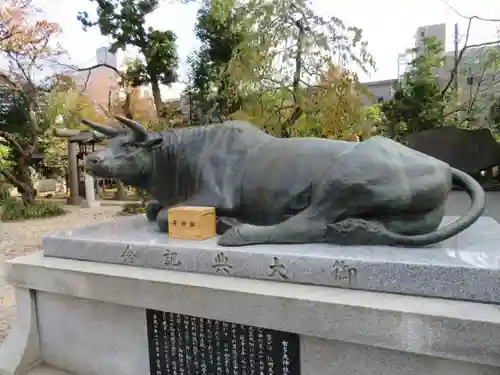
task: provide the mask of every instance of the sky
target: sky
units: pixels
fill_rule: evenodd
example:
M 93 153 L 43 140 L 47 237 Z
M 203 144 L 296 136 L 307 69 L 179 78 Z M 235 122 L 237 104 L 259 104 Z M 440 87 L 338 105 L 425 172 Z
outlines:
M 314 9 L 324 16 L 335 15 L 347 24 L 362 28 L 364 39 L 368 41 L 368 48 L 375 60 L 376 70 L 360 77 L 363 82 L 385 79 L 396 78 L 398 70 L 398 54 L 414 46 L 416 29 L 420 26 L 447 23 L 446 50 L 453 50 L 453 29 L 456 22 L 459 26 L 459 34 L 462 40 L 466 30 L 467 20 L 459 16 L 456 11 L 465 16 L 475 15 L 485 18 L 500 18 L 500 2 L 492 0 L 420 0 L 416 1 L 386 0 L 353 0 L 345 1 L 323 0 L 312 0 Z M 59 23 L 62 29 L 59 41 L 67 52 L 72 64 L 83 67 L 92 65 L 95 61 L 95 50 L 99 47 L 109 45 L 109 39 L 100 35 L 96 28 L 84 32 L 76 18 L 78 11 L 86 10 L 92 15 L 96 6 L 88 0 L 34 0 L 35 5 L 44 10 L 44 16 L 50 21 Z M 181 59 L 180 77 L 182 82 L 186 80 L 187 67 L 185 63 L 187 56 L 199 47 L 193 31 L 198 7 L 195 3 L 185 5 L 171 0 L 167 0 L 146 20 L 149 25 L 158 29 L 172 29 L 178 37 L 178 52 Z M 474 21 L 468 44 L 496 40 L 499 31 L 500 23 Z M 178 97 L 184 86 L 181 82 L 164 91 L 165 98 Z M 127 54 L 119 51 L 118 58 L 119 64 Z

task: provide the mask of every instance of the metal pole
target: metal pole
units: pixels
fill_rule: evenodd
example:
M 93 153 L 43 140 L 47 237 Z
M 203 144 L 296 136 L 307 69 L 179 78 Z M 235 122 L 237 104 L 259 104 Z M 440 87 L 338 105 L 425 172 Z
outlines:
M 453 81 L 455 93 L 455 99 L 457 105 L 458 103 L 458 94 L 459 72 L 459 63 L 458 59 L 459 55 L 458 32 L 458 23 L 455 23 L 454 30 L 454 67 L 457 66 L 457 67 L 454 78 L 454 83 Z

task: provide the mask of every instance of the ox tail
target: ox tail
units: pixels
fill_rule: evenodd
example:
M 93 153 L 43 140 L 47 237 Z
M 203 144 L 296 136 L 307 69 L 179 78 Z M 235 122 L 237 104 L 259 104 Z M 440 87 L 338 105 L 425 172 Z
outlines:
M 454 222 L 446 226 L 439 228 L 432 232 L 418 235 L 407 235 L 396 233 L 388 229 L 381 223 L 375 221 L 358 218 L 350 218 L 328 225 L 327 236 L 326 241 L 342 245 L 383 245 L 413 247 L 421 247 L 438 243 L 456 235 L 470 226 L 479 218 L 484 211 L 485 207 L 485 195 L 484 191 L 477 181 L 467 174 L 452 167 L 452 176 L 455 183 L 463 187 L 471 198 L 471 204 L 467 213 Z
M 431 245 L 445 240 L 456 235 L 471 226 L 481 216 L 485 209 L 485 192 L 479 183 L 469 175 L 452 167 L 452 172 L 453 182 L 465 189 L 471 200 L 471 204 L 467 213 L 454 222 L 433 232 L 417 235 L 403 235 L 388 231 L 387 234 L 393 244 L 402 246 L 417 247 Z

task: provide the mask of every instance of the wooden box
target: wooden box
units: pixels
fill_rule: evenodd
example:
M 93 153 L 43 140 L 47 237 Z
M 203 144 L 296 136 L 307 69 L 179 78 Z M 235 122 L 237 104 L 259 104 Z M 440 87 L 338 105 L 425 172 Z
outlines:
M 203 240 L 212 237 L 216 235 L 216 222 L 215 207 L 204 207 L 182 206 L 180 207 L 175 207 L 168 210 L 168 233 L 169 237 L 187 240 Z

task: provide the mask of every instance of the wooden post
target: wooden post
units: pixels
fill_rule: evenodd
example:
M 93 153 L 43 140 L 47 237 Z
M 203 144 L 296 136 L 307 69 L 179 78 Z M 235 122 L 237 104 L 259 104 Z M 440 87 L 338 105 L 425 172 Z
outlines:
M 79 205 L 81 202 L 81 198 L 79 194 L 78 167 L 77 162 L 78 144 L 75 142 L 70 142 L 68 139 L 68 166 L 69 182 L 70 196 L 67 203 L 71 205 Z
M 77 161 L 78 149 L 78 142 L 70 142 L 70 138 L 75 136 L 81 134 L 82 132 L 78 130 L 70 129 L 58 128 L 60 129 L 54 129 L 54 136 L 62 138 L 68 138 L 68 178 L 69 182 L 70 196 L 67 203 L 71 205 L 81 205 L 81 198 L 79 194 L 78 167 Z M 106 137 L 99 133 L 91 131 L 93 132 L 87 132 L 88 134 L 93 136 L 98 139 L 103 139 Z
M 69 188 L 70 196 L 69 194 L 68 204 L 79 205 L 81 201 L 78 185 L 78 163 L 77 159 L 78 151 L 78 145 L 74 142 L 70 142 L 68 139 L 68 166 Z

